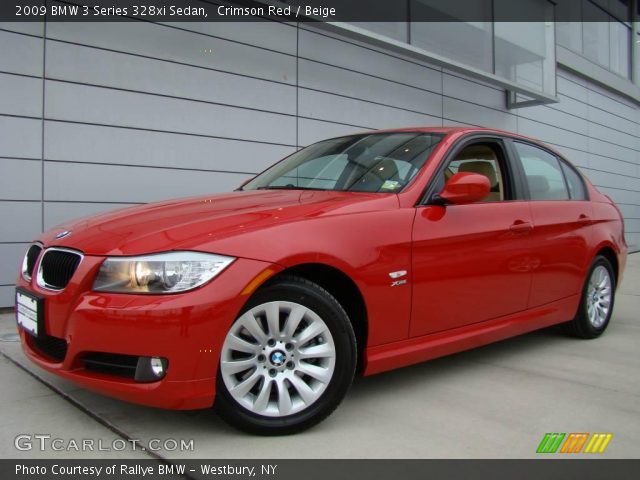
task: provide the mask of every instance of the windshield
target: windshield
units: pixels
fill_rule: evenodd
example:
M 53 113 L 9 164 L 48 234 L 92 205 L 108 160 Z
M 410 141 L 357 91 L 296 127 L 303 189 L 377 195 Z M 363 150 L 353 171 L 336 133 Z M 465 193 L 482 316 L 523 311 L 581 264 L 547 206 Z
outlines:
M 439 134 L 416 132 L 401 132 L 397 133 L 379 133 L 341 137 L 322 141 L 304 148 L 276 164 L 247 183 L 241 190 L 272 189 L 301 189 L 396 193 L 402 190 L 415 176 L 422 167 L 435 147 L 444 136 Z

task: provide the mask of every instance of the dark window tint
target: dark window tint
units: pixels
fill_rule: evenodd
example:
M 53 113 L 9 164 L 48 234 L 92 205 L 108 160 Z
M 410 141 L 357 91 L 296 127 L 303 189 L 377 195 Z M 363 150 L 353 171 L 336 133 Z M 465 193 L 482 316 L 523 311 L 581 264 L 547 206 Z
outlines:
M 587 196 L 585 186 L 583 181 L 579 174 L 571 167 L 563 162 L 560 162 L 563 171 L 567 182 L 571 199 L 578 200 L 586 200 Z
M 531 199 L 534 200 L 564 200 L 569 199 L 569 195 L 566 185 L 563 173 L 557 158 L 544 150 L 530 145 L 517 142 L 513 143 L 520 157 L 525 173 Z

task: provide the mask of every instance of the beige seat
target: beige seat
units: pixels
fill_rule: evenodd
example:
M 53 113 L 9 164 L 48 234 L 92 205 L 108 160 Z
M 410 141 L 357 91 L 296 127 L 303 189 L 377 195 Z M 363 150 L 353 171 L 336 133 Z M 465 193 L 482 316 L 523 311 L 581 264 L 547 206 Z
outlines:
M 492 164 L 486 161 L 470 161 L 459 164 L 458 172 L 467 172 L 480 174 L 488 178 L 490 185 L 490 193 L 481 201 L 486 202 L 494 202 L 502 200 L 497 174 Z

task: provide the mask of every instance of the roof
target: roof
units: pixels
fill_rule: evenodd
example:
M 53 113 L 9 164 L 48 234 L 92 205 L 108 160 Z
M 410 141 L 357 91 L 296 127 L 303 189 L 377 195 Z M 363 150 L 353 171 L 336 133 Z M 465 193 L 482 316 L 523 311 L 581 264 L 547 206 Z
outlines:
M 414 132 L 437 133 L 446 135 L 456 133 L 473 133 L 475 132 L 501 135 L 505 135 L 530 141 L 539 144 L 543 144 L 540 140 L 520 134 L 503 130 L 482 127 L 466 126 L 452 126 L 434 127 L 423 126 L 419 127 L 405 127 L 394 129 L 386 129 L 366 131 L 360 133 L 365 134 L 404 132 Z
M 390 129 L 374 130 L 369 133 L 402 132 L 427 132 L 447 134 L 465 132 L 479 132 L 505 134 L 516 136 L 522 136 L 518 134 L 497 129 L 486 128 L 482 127 L 459 126 L 428 127 L 425 126 L 421 127 L 405 127 L 394 129 Z

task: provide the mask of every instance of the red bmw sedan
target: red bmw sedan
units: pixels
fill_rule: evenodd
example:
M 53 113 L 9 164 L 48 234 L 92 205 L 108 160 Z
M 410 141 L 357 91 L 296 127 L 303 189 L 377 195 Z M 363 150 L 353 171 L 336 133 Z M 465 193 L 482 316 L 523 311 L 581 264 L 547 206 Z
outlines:
M 355 374 L 369 375 L 464 350 L 555 324 L 563 324 L 568 332 L 582 338 L 598 338 L 609 324 L 627 256 L 623 220 L 617 207 L 560 154 L 536 141 L 511 133 L 475 128 L 416 128 L 363 133 L 325 140 L 304 148 L 279 162 L 231 193 L 175 200 L 130 208 L 70 222 L 43 234 L 27 250 L 17 282 L 16 317 L 25 354 L 39 366 L 87 388 L 127 401 L 175 410 L 215 407 L 224 420 L 253 433 L 282 434 L 304 430 L 330 415 L 345 395 Z

